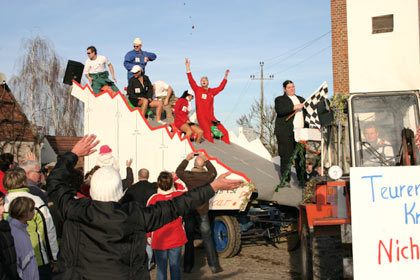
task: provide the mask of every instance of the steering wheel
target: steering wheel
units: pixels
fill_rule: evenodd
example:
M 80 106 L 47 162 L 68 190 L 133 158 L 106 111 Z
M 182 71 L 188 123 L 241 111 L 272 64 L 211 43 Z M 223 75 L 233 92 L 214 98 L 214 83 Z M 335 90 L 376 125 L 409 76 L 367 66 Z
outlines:
M 405 166 L 416 165 L 416 154 L 414 148 L 415 142 L 416 144 L 414 137 L 414 133 L 411 129 L 407 128 L 404 128 L 401 133 L 402 141 L 400 152 L 401 157 L 400 158 L 400 165 Z

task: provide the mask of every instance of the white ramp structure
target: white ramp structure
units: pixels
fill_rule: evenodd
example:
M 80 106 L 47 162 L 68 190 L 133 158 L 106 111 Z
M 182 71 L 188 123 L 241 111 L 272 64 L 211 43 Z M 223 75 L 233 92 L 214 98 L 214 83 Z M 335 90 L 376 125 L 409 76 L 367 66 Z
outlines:
M 126 160 L 133 158 L 132 168 L 135 174 L 141 168 L 147 168 L 150 172 L 150 181 L 155 181 L 161 171 L 175 171 L 180 162 L 191 152 L 204 152 L 215 167 L 219 175 L 228 171 L 232 173 L 228 178 L 241 179 L 248 183 L 233 192 L 219 191 L 210 202 L 210 210 L 244 210 L 254 189 L 254 183 L 261 199 L 272 201 L 273 199 L 284 205 L 297 206 L 301 199 L 301 190 L 295 189 L 282 189 L 278 192 L 274 193 L 275 185 L 279 183 L 277 168 L 272 162 L 234 144 L 229 145 L 216 140 L 214 145 L 206 141 L 200 144 L 192 144 L 189 139 L 183 138 L 177 133 L 171 133 L 167 126 L 158 124 L 150 120 L 145 120 L 138 108 L 132 109 L 128 104 L 125 97 L 119 92 L 113 96 L 106 91 L 95 95 L 88 86 L 81 87 L 77 82 L 73 82 L 72 95 L 84 103 L 84 134 L 93 134 L 97 135 L 101 145 L 109 145 L 113 151 L 113 156 L 119 160 L 121 178 L 126 177 Z M 85 158 L 85 171 L 89 170 L 95 166 L 97 153 Z M 187 168 L 192 168 L 192 160 Z
M 271 161 L 272 157 L 259 138 L 249 141 L 248 140 L 244 134 L 243 128 L 241 126 L 239 129 L 239 134 L 240 135 L 236 136 L 235 132 L 229 131 L 229 136 L 230 142 L 236 144 L 249 151 L 259 156 Z

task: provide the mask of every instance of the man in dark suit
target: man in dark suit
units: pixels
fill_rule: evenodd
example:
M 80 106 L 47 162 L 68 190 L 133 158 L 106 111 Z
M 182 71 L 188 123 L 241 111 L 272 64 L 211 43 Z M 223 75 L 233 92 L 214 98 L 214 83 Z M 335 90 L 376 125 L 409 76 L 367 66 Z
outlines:
M 153 184 L 148 181 L 149 177 L 149 172 L 146 168 L 139 169 L 138 175 L 139 181 L 135 184 L 128 188 L 121 200 L 120 203 L 124 204 L 133 201 L 138 201 L 142 207 L 146 207 L 148 199 L 154 194 L 157 193 L 157 187 Z
M 284 95 L 278 96 L 275 100 L 275 108 L 277 115 L 275 123 L 275 130 L 274 132 L 276 136 L 278 145 L 278 153 L 281 159 L 281 171 L 282 177 L 286 169 L 288 164 L 297 144 L 294 138 L 294 128 L 302 128 L 305 126 L 304 119 L 306 112 L 303 107 L 304 98 L 295 95 L 295 87 L 293 82 L 287 79 L 283 84 Z M 295 162 L 296 171 L 299 179 L 303 170 L 299 167 L 300 158 L 299 154 Z M 290 172 L 285 182 L 290 182 Z M 292 117 L 291 115 L 296 111 L 296 112 Z
M 138 171 L 138 177 L 139 181 L 135 184 L 128 188 L 124 195 L 119 202 L 122 204 L 127 203 L 132 201 L 136 201 L 140 203 L 141 207 L 146 207 L 148 201 L 151 196 L 157 193 L 157 186 L 152 183 L 148 182 L 149 176 L 149 172 L 147 168 L 143 168 Z M 151 270 L 152 268 L 152 262 L 153 252 L 149 242 L 146 245 L 146 251 L 148 258 L 148 269 Z

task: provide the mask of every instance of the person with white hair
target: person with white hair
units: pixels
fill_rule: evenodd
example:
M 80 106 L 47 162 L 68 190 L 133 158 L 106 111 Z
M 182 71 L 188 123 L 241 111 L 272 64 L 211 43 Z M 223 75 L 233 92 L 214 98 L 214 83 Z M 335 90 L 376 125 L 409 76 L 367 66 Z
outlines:
M 19 164 L 19 168 L 23 169 L 26 173 L 26 178 L 25 187 L 29 189 L 29 193 L 30 193 L 41 198 L 45 204 L 48 204 L 48 198 L 41 188 L 41 165 L 38 161 L 34 160 L 27 160 Z
M 145 72 L 145 68 L 148 62 L 150 61 L 154 61 L 157 57 L 155 53 L 144 51 L 142 49 L 142 42 L 140 38 L 135 38 L 133 42 L 133 50 L 130 51 L 125 55 L 124 60 L 124 66 L 127 70 L 127 77 L 128 81 L 133 77 L 133 73 L 131 72 L 130 72 L 135 65 L 137 65 L 141 67 L 143 71 L 144 74 Z
M 13 200 L 19 197 L 26 197 L 31 199 L 34 201 L 36 210 L 34 218 L 29 220 L 27 230 L 31 238 L 32 245 L 34 250 L 39 272 L 40 279 L 51 279 L 51 264 L 57 260 L 58 246 L 56 230 L 50 210 L 47 204 L 39 197 L 30 193 L 24 184 L 26 178 L 24 170 L 18 168 L 6 171 L 4 179 L 4 188 L 8 191 L 5 200 L 5 210 L 8 214 L 10 204 Z
M 86 198 L 76 199 L 74 190 L 70 187 L 67 179 L 78 158 L 90 155 L 95 152 L 95 147 L 98 143 L 95 135 L 86 135 L 73 147 L 72 151 L 63 155 L 47 179 L 47 190 L 53 202 L 57 204 L 65 222 L 59 257 L 55 270 L 59 279 L 151 279 L 147 267 L 147 259 L 145 255 L 146 233 L 154 231 L 163 226 L 188 213 L 210 199 L 219 190 L 234 190 L 242 184 L 242 180 L 231 180 L 226 178 L 230 173 L 223 174 L 210 184 L 205 185 L 168 201 L 162 201 L 143 209 L 136 201 L 124 204 L 117 203 L 123 195 L 121 179 L 119 174 L 113 167 L 102 167 L 96 171 L 91 180 L 91 199 Z

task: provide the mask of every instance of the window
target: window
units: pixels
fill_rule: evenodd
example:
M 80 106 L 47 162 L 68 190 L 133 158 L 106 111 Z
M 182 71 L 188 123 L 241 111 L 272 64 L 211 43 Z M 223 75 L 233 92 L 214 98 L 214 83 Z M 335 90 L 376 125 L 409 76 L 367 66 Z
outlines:
M 353 166 L 395 166 L 400 160 L 399 153 L 402 142 L 402 138 L 401 133 L 404 128 L 410 128 L 415 134 L 419 123 L 419 115 L 417 101 L 417 95 L 413 92 L 396 92 L 394 93 L 382 93 L 356 94 L 351 97 L 351 103 L 350 114 L 352 114 L 352 125 L 353 132 L 352 149 L 355 156 L 353 159 Z M 418 150 L 415 146 L 415 151 L 419 160 Z
M 386 15 L 382 16 L 372 17 L 372 33 L 374 34 L 390 32 L 393 32 L 394 22 L 393 18 L 393 14 L 389 15 Z

